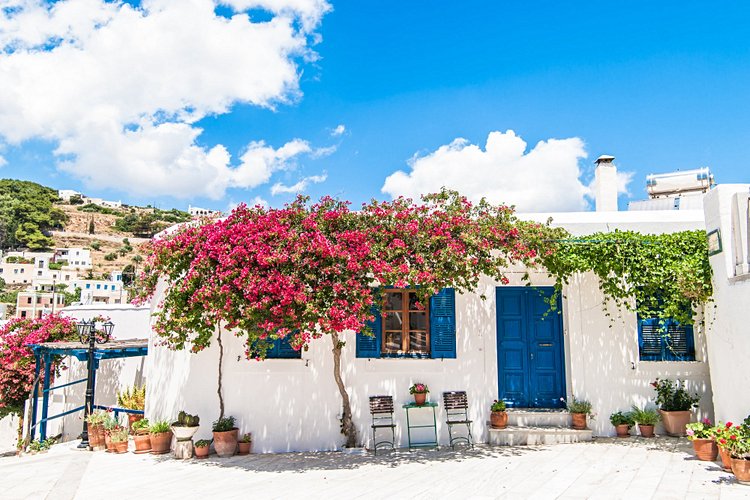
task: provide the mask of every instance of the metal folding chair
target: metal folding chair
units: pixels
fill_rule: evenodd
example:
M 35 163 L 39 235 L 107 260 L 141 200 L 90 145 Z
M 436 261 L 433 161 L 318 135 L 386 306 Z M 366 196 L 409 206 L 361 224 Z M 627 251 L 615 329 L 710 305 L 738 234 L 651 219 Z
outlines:
M 370 404 L 370 411 L 372 418 L 372 424 L 373 450 L 376 456 L 379 448 L 383 448 L 387 447 L 392 450 L 395 448 L 395 424 L 393 420 L 394 406 L 392 396 L 373 396 L 369 398 Z M 391 440 L 383 439 L 377 442 L 377 432 L 380 429 L 391 430 Z
M 452 391 L 443 393 L 443 403 L 446 411 L 450 442 L 451 447 L 455 450 L 455 443 L 464 442 L 473 449 L 473 439 L 471 431 L 472 420 L 469 419 L 468 412 L 468 401 L 466 391 Z M 453 435 L 453 427 L 457 425 L 465 425 L 467 430 L 467 435 Z

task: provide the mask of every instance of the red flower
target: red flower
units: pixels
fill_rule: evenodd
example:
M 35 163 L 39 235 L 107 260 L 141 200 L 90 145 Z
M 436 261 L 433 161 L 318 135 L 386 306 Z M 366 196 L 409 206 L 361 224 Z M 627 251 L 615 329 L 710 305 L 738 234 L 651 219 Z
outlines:
M 726 424 L 726 428 L 731 428 L 733 425 L 733 423 L 731 422 L 727 422 Z
M 731 435 L 730 438 L 730 440 L 736 440 L 737 438 L 737 436 L 735 435 Z
M 722 444 L 726 444 L 727 440 L 724 438 L 722 438 L 718 441 Z

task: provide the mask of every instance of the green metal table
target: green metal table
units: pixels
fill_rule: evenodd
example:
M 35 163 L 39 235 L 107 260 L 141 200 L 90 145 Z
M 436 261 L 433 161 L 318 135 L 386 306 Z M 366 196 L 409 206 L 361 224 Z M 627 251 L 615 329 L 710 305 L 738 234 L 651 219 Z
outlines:
M 402 406 L 406 410 L 407 424 L 407 431 L 409 450 L 411 451 L 415 448 L 434 448 L 439 451 L 436 421 L 436 408 L 438 404 L 434 402 L 426 402 L 425 404 L 421 405 L 411 402 Z M 428 408 L 432 409 L 433 416 L 433 420 L 432 424 L 424 425 L 412 425 L 410 419 L 410 410 L 419 409 L 426 409 Z M 434 439 L 430 441 L 415 443 L 412 442 L 411 429 L 432 428 Z

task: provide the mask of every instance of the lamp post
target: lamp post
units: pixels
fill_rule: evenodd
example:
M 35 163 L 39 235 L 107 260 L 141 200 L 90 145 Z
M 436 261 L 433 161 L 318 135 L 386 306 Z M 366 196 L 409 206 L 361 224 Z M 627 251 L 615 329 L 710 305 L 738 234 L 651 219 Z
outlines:
M 95 321 L 93 319 L 88 321 L 82 320 L 76 324 L 79 336 L 79 340 L 84 344 L 88 343 L 87 372 L 87 385 L 85 397 L 84 418 L 82 436 L 82 440 L 78 448 L 89 448 L 89 439 L 87 419 L 88 415 L 93 412 L 93 406 L 95 386 L 95 363 L 94 352 L 96 348 L 96 344 L 103 344 L 109 341 L 114 325 L 110 320 L 101 325 L 104 335 L 103 339 L 96 336 L 101 330 L 97 330 Z

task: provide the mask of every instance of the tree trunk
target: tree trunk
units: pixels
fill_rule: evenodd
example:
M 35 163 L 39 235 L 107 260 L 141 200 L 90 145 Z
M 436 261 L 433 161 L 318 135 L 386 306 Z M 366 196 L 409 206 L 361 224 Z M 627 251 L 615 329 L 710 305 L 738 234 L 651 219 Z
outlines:
M 223 392 L 223 386 L 222 382 L 223 378 L 223 357 L 224 353 L 223 348 L 221 337 L 222 330 L 219 324 L 218 330 L 217 341 L 219 348 L 218 374 L 218 378 L 217 391 L 219 400 L 220 414 L 219 419 L 224 417 L 225 410 Z
M 344 343 L 340 341 L 339 336 L 337 332 L 332 332 L 331 337 L 333 343 L 334 375 L 335 380 L 342 398 L 342 408 L 341 431 L 346 437 L 346 441 L 345 446 L 351 448 L 355 447 L 357 442 L 357 433 L 353 421 L 350 399 L 343 381 L 341 374 L 341 354 Z

